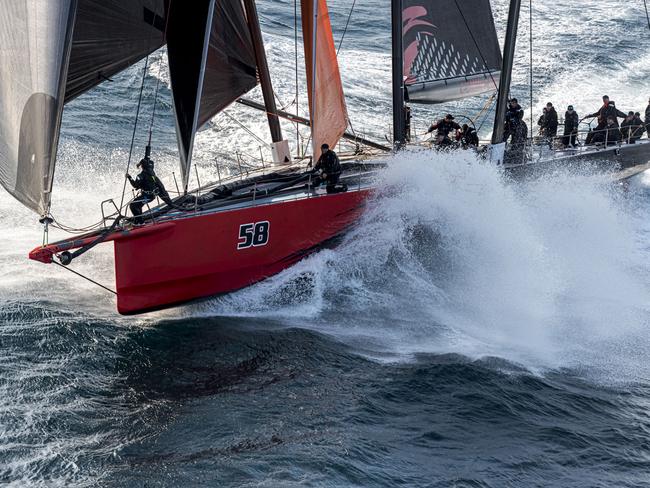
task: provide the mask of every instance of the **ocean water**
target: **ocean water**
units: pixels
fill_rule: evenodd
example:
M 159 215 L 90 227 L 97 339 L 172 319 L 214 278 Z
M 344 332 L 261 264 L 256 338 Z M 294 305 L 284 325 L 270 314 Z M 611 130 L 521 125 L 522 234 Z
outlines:
M 511 184 L 497 170 L 475 163 L 470 156 L 409 152 L 396 155 L 377 183 L 394 189 L 371 201 L 363 218 L 337 248 L 319 252 L 279 275 L 248 289 L 193 305 L 138 317 L 118 317 L 112 296 L 62 270 L 30 262 L 25 255 L 43 239 L 37 218 L 3 192 L 0 198 L 0 484 L 13 487 L 89 486 L 126 487 L 226 486 L 641 487 L 650 485 L 650 176 L 641 175 L 626 190 L 601 183 L 586 167 L 566 169 L 523 184 Z M 533 11 L 533 103 L 528 102 L 529 52 L 527 4 L 523 8 L 513 92 L 535 116 L 548 100 L 561 109 L 571 102 L 581 115 L 596 110 L 601 94 L 608 93 L 621 109 L 643 111 L 650 91 L 650 38 L 642 2 L 576 0 L 567 5 L 534 2 Z M 52 213 L 62 222 L 79 227 L 99 220 L 101 200 L 120 196 L 142 72 L 142 63 L 73 102 L 65 113 Z M 389 1 L 359 0 L 341 48 L 341 69 L 354 130 L 381 141 L 390 131 Z M 234 153 L 253 166 L 268 132 L 263 117 L 242 107 L 231 107 L 198 134 L 196 162 L 201 182 L 238 169 Z M 288 110 L 295 110 L 293 1 L 258 1 L 277 97 Z M 147 71 L 146 97 L 136 145 L 137 155 L 144 149 L 157 81 L 160 85 L 153 143 L 158 172 L 172 189 L 177 156 L 165 66 L 156 53 Z M 101 246 L 74 264 L 79 270 L 112 287 L 111 246 Z M 441 107 L 414 108 L 416 128 L 449 111 L 474 116 L 486 102 L 478 98 Z M 352 2 L 330 0 L 335 37 L 340 40 Z M 493 2 L 500 36 L 507 13 L 506 1 Z M 304 76 L 300 75 L 298 105 L 304 114 Z M 295 128 L 283 126 L 295 148 Z M 489 115 L 481 133 L 489 133 Z

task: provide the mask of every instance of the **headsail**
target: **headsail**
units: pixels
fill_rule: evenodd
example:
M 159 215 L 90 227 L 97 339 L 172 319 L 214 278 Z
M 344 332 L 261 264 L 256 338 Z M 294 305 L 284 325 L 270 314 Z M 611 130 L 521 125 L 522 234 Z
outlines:
M 200 108 L 199 127 L 242 95 L 254 88 L 257 84 L 256 60 L 250 32 L 242 5 L 240 0 L 219 0 L 215 7 L 209 43 L 208 56 L 205 71 L 205 77 Z
M 303 32 L 312 133 L 312 144 L 314 156 L 320 155 L 320 145 L 326 143 L 333 147 L 337 144 L 347 127 L 348 117 L 332 32 L 328 8 L 326 0 L 302 0 L 301 5 Z
M 201 125 L 257 84 L 256 63 L 249 30 L 240 0 L 196 0 L 190 10 L 185 3 L 171 1 L 167 37 L 169 65 L 176 117 L 183 182 L 183 188 L 187 188 L 195 134 Z
M 65 86 L 76 0 L 5 0 L 0 11 L 0 137 L 0 184 L 30 209 L 45 215 L 49 207 L 59 129 L 64 102 Z
M 417 103 L 440 103 L 497 90 L 501 65 L 501 54 L 489 0 L 403 0 L 403 24 L 404 70 L 409 101 Z
M 171 1 L 167 31 L 167 40 L 169 67 L 177 129 L 182 176 L 183 188 L 187 189 L 194 139 L 198 126 L 200 103 L 204 81 L 209 39 L 212 25 L 212 19 L 216 0 L 195 0 L 189 9 L 185 3 Z
M 66 90 L 66 102 L 76 97 L 123 70 L 163 46 L 166 17 L 166 5 L 170 0 L 78 0 L 78 3 Z

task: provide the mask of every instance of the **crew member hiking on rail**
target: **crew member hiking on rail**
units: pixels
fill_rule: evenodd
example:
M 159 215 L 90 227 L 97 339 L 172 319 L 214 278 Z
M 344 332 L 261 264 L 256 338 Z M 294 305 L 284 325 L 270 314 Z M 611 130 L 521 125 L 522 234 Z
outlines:
M 447 146 L 453 144 L 448 134 L 453 130 L 460 131 L 461 127 L 458 123 L 454 122 L 454 118 L 452 114 L 447 114 L 444 119 L 439 120 L 435 123 L 430 126 L 427 133 L 431 133 L 435 130 L 437 130 L 436 138 L 435 143 L 440 146 Z
M 341 167 L 339 159 L 336 153 L 332 150 L 330 148 L 328 144 L 322 144 L 321 149 L 322 153 L 313 170 L 315 172 L 322 171 L 314 186 L 319 186 L 324 180 L 326 183 L 326 190 L 328 194 L 343 192 L 347 191 L 347 185 L 338 185 L 338 184 L 341 173 Z
M 143 223 L 142 210 L 145 205 L 154 200 L 158 195 L 167 205 L 173 205 L 172 201 L 163 184 L 155 174 L 154 169 L 154 163 L 147 155 L 138 163 L 137 167 L 142 169 L 134 180 L 128 172 L 126 176 L 133 188 L 141 192 L 129 205 L 131 212 L 134 217 L 134 223 L 139 224 Z

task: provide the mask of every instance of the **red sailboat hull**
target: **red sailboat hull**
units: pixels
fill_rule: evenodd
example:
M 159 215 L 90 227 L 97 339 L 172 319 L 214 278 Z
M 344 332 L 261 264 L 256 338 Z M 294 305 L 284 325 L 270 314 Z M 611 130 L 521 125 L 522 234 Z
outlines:
M 196 299 L 230 292 L 247 286 L 280 272 L 293 264 L 325 242 L 339 235 L 358 219 L 370 190 L 360 190 L 336 194 L 253 206 L 195 216 L 151 225 L 133 232 L 122 233 L 114 239 L 117 298 L 117 309 L 122 314 L 133 314 L 163 308 Z

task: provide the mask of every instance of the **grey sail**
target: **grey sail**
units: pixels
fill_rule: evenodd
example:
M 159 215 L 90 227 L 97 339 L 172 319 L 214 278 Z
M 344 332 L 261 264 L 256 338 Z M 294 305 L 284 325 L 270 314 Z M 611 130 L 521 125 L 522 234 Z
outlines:
M 497 90 L 502 59 L 489 0 L 403 0 L 403 25 L 404 73 L 409 101 L 415 103 L 441 103 Z
M 75 0 L 4 0 L 0 14 L 0 115 L 0 184 L 10 193 L 25 205 L 40 214 L 46 214 L 49 208 L 59 129 L 64 102 L 65 84 L 75 9 Z

